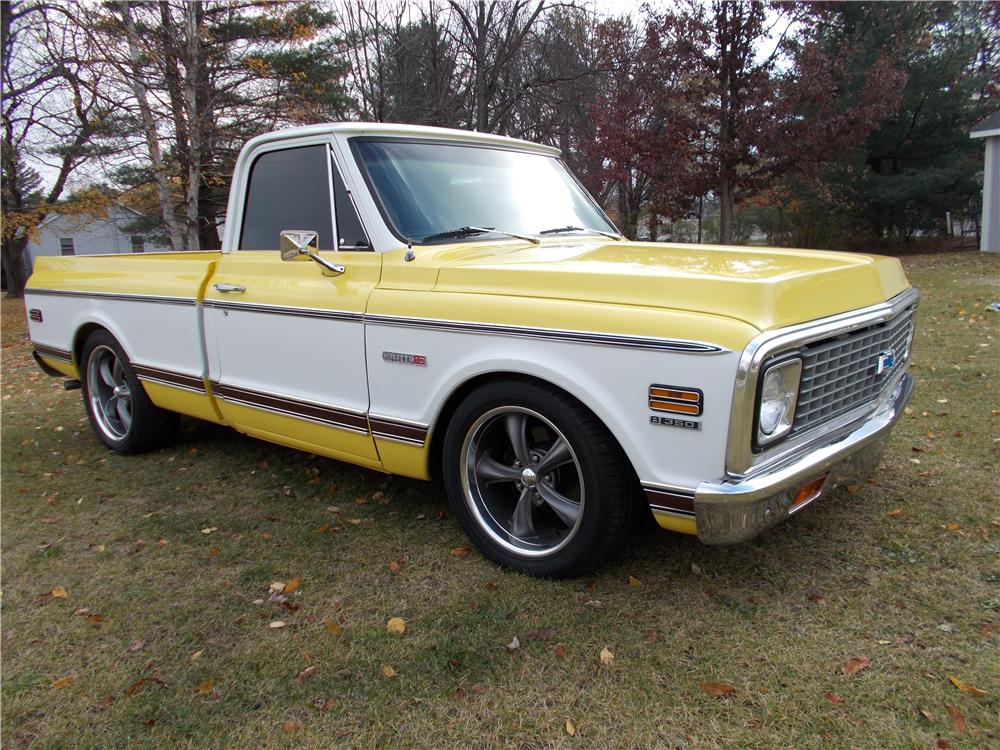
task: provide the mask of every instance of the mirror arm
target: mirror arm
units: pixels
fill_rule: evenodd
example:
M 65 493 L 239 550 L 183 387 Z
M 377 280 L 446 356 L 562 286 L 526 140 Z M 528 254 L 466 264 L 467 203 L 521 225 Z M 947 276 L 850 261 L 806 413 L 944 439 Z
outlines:
M 301 254 L 307 255 L 310 259 L 334 275 L 341 275 L 345 273 L 346 269 L 345 265 L 335 264 L 326 260 L 316 254 L 303 249 L 301 250 Z

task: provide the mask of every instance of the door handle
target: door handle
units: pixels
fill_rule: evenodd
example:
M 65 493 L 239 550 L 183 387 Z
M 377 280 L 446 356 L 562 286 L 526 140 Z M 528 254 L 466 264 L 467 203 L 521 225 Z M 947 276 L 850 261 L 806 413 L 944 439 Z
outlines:
M 224 293 L 243 293 L 246 291 L 246 287 L 239 285 L 227 283 L 216 283 L 212 286 L 218 291 Z

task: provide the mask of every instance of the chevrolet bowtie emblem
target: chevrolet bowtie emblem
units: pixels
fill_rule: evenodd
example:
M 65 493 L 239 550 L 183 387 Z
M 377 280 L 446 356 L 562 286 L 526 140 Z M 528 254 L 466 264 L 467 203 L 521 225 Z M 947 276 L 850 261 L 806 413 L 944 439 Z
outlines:
M 894 365 L 894 353 L 891 351 L 879 352 L 876 369 L 876 374 L 881 374 L 891 369 Z

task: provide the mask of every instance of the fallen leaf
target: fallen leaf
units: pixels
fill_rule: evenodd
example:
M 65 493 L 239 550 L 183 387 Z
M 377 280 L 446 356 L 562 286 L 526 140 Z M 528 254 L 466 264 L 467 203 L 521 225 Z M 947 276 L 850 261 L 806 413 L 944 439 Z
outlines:
M 337 623 L 333 621 L 325 621 L 325 628 L 331 635 L 338 636 L 342 633 L 342 627 Z
M 125 692 L 126 695 L 132 695 L 143 686 L 146 682 L 146 678 L 141 678 L 135 682 L 128 687 Z
M 313 700 L 313 705 L 317 710 L 324 711 L 330 710 L 337 702 L 335 698 L 325 699 L 321 697 Z
M 609 648 L 605 647 L 600 651 L 600 661 L 602 665 L 611 665 L 615 659 L 613 652 Z
M 300 584 L 299 579 L 293 578 L 284 585 L 283 593 L 288 594 L 293 592 L 299 588 Z
M 395 574 L 399 573 L 401 569 L 401 565 L 396 561 L 392 561 L 388 563 L 388 568 L 391 573 Z
M 284 628 L 287 624 L 283 621 L 273 621 L 269 623 L 269 628 L 273 629 L 277 629 Z
M 645 638 L 648 642 L 653 643 L 658 642 L 658 631 L 655 629 L 647 629 L 645 632 Z
M 865 669 L 870 665 L 870 660 L 866 657 L 862 656 L 860 657 L 855 657 L 850 659 L 842 665 L 840 671 L 845 675 L 849 676 Z
M 862 489 L 860 484 L 848 484 L 845 488 L 849 494 L 856 494 Z
M 327 532 L 331 528 L 332 524 L 328 522 L 323 524 L 317 528 L 317 533 L 322 534 Z
M 192 654 L 190 658 L 192 662 L 197 660 L 198 659 L 203 655 L 204 651 L 205 650 L 199 650 Z
M 295 679 L 299 684 L 303 683 L 305 679 L 315 672 L 317 666 L 311 665 L 305 668 L 297 674 Z
M 520 648 L 520 641 L 517 636 L 514 636 L 511 642 L 504 647 L 510 652 L 512 652 Z
M 80 608 L 73 613 L 77 616 L 82 616 L 86 617 L 92 614 L 91 610 L 84 608 Z
M 469 547 L 463 546 L 459 546 L 451 549 L 450 552 L 451 556 L 456 557 L 465 557 L 469 555 L 471 551 Z
M 954 531 L 958 530 L 962 527 L 957 523 L 952 522 L 946 525 L 946 529 L 949 531 Z
M 712 697 L 726 697 L 735 693 L 736 691 L 734 687 L 726 683 L 704 682 L 700 684 L 701 690 Z
M 934 723 L 936 720 L 935 716 L 929 711 L 925 709 L 921 708 L 918 712 L 929 722 Z
M 217 527 L 208 527 L 201 530 L 201 533 L 205 534 L 209 534 L 214 532 L 217 531 Z
M 281 730 L 286 733 L 293 733 L 299 730 L 302 726 L 299 722 L 291 720 L 286 720 L 281 726 Z
M 276 581 L 271 583 L 269 587 L 269 591 L 275 593 L 282 593 L 285 588 L 285 582 Z
M 214 689 L 214 684 L 212 680 L 208 679 L 200 683 L 198 689 L 198 694 L 204 695 L 208 695 L 212 693 Z
M 627 578 L 627 582 L 628 586 L 634 588 L 638 588 L 642 587 L 642 582 L 638 579 L 630 575 Z
M 697 564 L 693 563 L 691 565 L 691 573 L 695 575 L 702 575 L 702 569 Z
M 263 532 L 260 534 L 260 538 L 265 541 L 269 540 L 272 538 L 272 534 L 268 532 Z
M 961 691 L 972 695 L 975 697 L 983 697 L 987 695 L 986 691 L 984 691 L 971 685 L 967 684 L 955 677 L 949 675 L 948 679 L 953 685 Z
M 60 586 L 54 588 L 49 592 L 53 598 L 68 598 L 68 593 L 66 589 Z
M 393 617 L 388 620 L 386 627 L 388 633 L 401 636 L 406 632 L 406 623 L 404 619 L 399 617 Z
M 384 678 L 389 679 L 397 677 L 397 673 L 392 666 L 388 665 L 384 665 L 381 670 L 381 673 Z
M 835 705 L 843 703 L 843 699 L 837 695 L 831 692 L 825 692 L 824 697 L 828 702 Z
M 940 750 L 948 750 L 951 746 L 949 741 L 943 738 L 939 738 L 936 743 L 936 747 Z
M 92 614 L 87 617 L 88 622 L 95 623 L 99 623 L 104 621 L 104 617 L 100 615 L 96 614 Z
M 587 583 L 586 588 L 587 591 L 592 593 L 596 591 L 598 584 L 596 580 L 592 580 Z
M 825 599 L 821 593 L 814 589 L 812 589 L 806 595 L 807 599 L 815 603 L 825 603 Z
M 134 653 L 143 649 L 145 645 L 145 639 L 137 639 L 130 644 L 128 648 L 129 651 Z
M 73 683 L 75 680 L 75 676 L 71 675 L 68 675 L 64 677 L 57 680 L 53 681 L 52 686 L 53 689 L 62 689 Z
M 209 554 L 212 556 L 217 556 L 221 554 L 222 549 L 218 547 L 214 547 L 210 550 Z
M 539 640 L 552 640 L 555 634 L 555 630 L 551 628 L 545 628 L 529 631 L 526 635 L 527 638 Z
M 565 730 L 568 736 L 575 736 L 576 732 L 576 729 L 573 723 L 570 719 L 567 719 L 565 723 Z
M 964 716 L 956 706 L 948 704 L 944 705 L 955 729 L 960 734 L 964 734 L 967 730 L 967 724 Z
M 891 518 L 895 518 L 900 516 L 902 512 L 902 508 L 900 507 L 888 512 L 887 516 Z
M 487 590 L 493 590 L 497 589 L 498 585 L 496 582 L 492 581 L 485 583 L 484 588 Z
M 557 644 L 553 649 L 553 653 L 556 658 L 562 660 L 566 658 L 566 653 L 565 646 L 561 644 Z

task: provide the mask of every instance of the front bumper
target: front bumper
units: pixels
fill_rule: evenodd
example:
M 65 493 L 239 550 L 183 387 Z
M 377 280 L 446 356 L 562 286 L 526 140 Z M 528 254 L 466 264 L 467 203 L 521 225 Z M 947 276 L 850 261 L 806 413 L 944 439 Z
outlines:
M 707 544 L 728 544 L 742 542 L 781 522 L 794 513 L 833 491 L 836 487 L 858 483 L 871 474 L 878 464 L 893 426 L 903 412 L 914 386 L 913 378 L 908 374 L 903 376 L 892 397 L 862 423 L 825 446 L 810 449 L 806 454 L 784 465 L 738 481 L 700 484 L 696 490 L 693 504 L 698 538 Z M 794 502 L 801 489 L 805 494 Z

